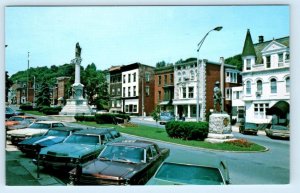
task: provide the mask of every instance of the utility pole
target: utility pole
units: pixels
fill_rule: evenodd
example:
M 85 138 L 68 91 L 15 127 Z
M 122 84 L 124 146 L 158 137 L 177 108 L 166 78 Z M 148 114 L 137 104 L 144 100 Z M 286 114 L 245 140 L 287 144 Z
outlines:
M 27 93 L 26 102 L 30 101 L 29 100 L 29 66 L 30 54 L 29 56 L 30 52 L 28 52 L 28 62 L 27 75 Z
M 34 79 L 33 90 L 33 105 L 35 108 L 35 93 L 36 83 L 36 79 L 34 75 Z

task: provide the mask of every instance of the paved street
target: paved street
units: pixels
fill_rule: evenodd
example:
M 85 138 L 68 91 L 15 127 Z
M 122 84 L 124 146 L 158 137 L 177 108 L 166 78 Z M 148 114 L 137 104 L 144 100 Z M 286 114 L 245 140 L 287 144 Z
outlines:
M 243 135 L 236 132 L 232 132 L 236 138 L 244 138 L 269 148 L 269 151 L 256 153 L 233 153 L 218 151 L 211 151 L 203 149 L 194 148 L 161 142 L 156 142 L 162 147 L 170 148 L 171 152 L 170 156 L 175 157 L 186 157 L 186 159 L 194 159 L 198 157 L 208 156 L 213 154 L 219 156 L 227 162 L 230 171 L 231 183 L 235 185 L 240 184 L 285 184 L 289 183 L 289 160 L 290 156 L 289 145 L 289 141 L 283 140 L 275 140 L 267 137 L 261 133 L 261 135 L 255 136 L 247 135 Z M 7 145 L 7 149 L 6 158 L 8 166 L 6 169 L 7 173 L 8 183 L 19 185 L 18 183 L 11 181 L 11 172 L 17 161 L 20 163 L 17 167 L 22 168 L 24 164 L 27 168 L 31 168 L 31 177 L 28 175 L 24 178 L 28 180 L 21 182 L 30 185 L 40 185 L 31 180 L 36 177 L 36 168 L 28 157 L 24 157 L 13 145 Z M 52 172 L 49 179 L 57 181 L 52 183 L 55 185 L 66 184 L 68 181 L 68 175 L 62 175 L 58 172 Z M 132 121 L 140 124 L 153 125 L 157 124 L 149 118 L 134 117 Z M 40 175 L 47 175 L 47 171 L 42 170 Z M 72 126 L 76 125 L 76 123 L 68 123 L 68 125 Z M 158 126 L 164 129 L 163 124 Z M 131 136 L 125 135 L 130 138 L 136 138 Z M 24 174 L 20 174 L 20 177 L 23 178 Z M 54 178 L 50 177 L 54 175 Z

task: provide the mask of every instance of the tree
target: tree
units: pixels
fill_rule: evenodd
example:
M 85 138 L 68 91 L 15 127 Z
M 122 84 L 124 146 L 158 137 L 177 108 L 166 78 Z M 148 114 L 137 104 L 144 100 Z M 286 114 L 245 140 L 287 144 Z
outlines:
M 165 61 L 161 61 L 156 63 L 156 68 L 161 68 L 166 66 L 166 62 Z
M 13 81 L 9 78 L 8 71 L 6 71 L 5 74 L 5 79 L 6 83 L 5 86 L 6 84 L 5 93 L 5 102 L 8 102 L 8 93 L 10 88 L 13 84 Z
M 156 126 L 157 124 L 157 123 L 160 118 L 160 106 L 157 105 L 151 114 L 152 118 L 156 121 Z
M 41 86 L 37 94 L 36 99 L 37 97 L 36 102 L 38 107 L 41 106 L 50 106 L 51 103 L 50 98 L 50 92 L 49 85 L 47 83 L 43 82 L 41 85 Z
M 243 64 L 241 54 L 237 54 L 239 55 L 236 55 L 232 57 L 227 58 L 225 59 L 225 63 L 228 64 L 234 65 L 236 66 L 238 70 L 242 71 L 243 67 Z

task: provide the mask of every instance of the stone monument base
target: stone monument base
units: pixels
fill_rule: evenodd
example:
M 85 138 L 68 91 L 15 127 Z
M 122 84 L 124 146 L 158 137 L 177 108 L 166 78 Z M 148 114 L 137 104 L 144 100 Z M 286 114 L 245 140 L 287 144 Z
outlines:
M 87 100 L 85 99 L 67 99 L 67 103 L 66 104 L 63 108 L 59 114 L 62 115 L 72 115 L 74 116 L 78 114 L 91 115 L 92 113 L 92 111 L 88 104 Z
M 231 127 L 230 120 L 230 116 L 226 113 L 214 113 L 210 115 L 209 120 L 209 129 L 208 138 L 205 139 L 205 141 L 213 143 L 222 143 L 227 141 L 234 140 Z

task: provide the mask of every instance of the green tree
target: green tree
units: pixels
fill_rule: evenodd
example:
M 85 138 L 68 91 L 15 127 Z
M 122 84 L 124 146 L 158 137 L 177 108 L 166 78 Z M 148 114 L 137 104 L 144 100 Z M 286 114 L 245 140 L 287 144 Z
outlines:
M 241 54 L 237 54 L 239 55 L 236 55 L 232 57 L 227 58 L 225 59 L 225 63 L 228 64 L 234 65 L 236 66 L 238 70 L 242 71 L 243 67 L 243 64 Z
M 41 86 L 37 94 L 36 98 L 36 102 L 38 107 L 41 106 L 50 106 L 51 103 L 50 98 L 50 92 L 49 85 L 44 82 L 41 85 Z
M 161 61 L 156 63 L 156 68 L 161 68 L 166 66 L 166 62 L 165 61 Z
M 5 102 L 8 102 L 8 93 L 10 88 L 13 84 L 13 81 L 9 78 L 8 71 L 6 71 L 5 74 L 5 79 L 6 83 L 5 86 L 6 84 L 5 93 Z
M 161 106 L 157 105 L 151 114 L 151 115 L 154 121 L 155 119 L 156 122 L 156 126 L 157 124 L 157 123 L 160 118 L 160 107 Z

